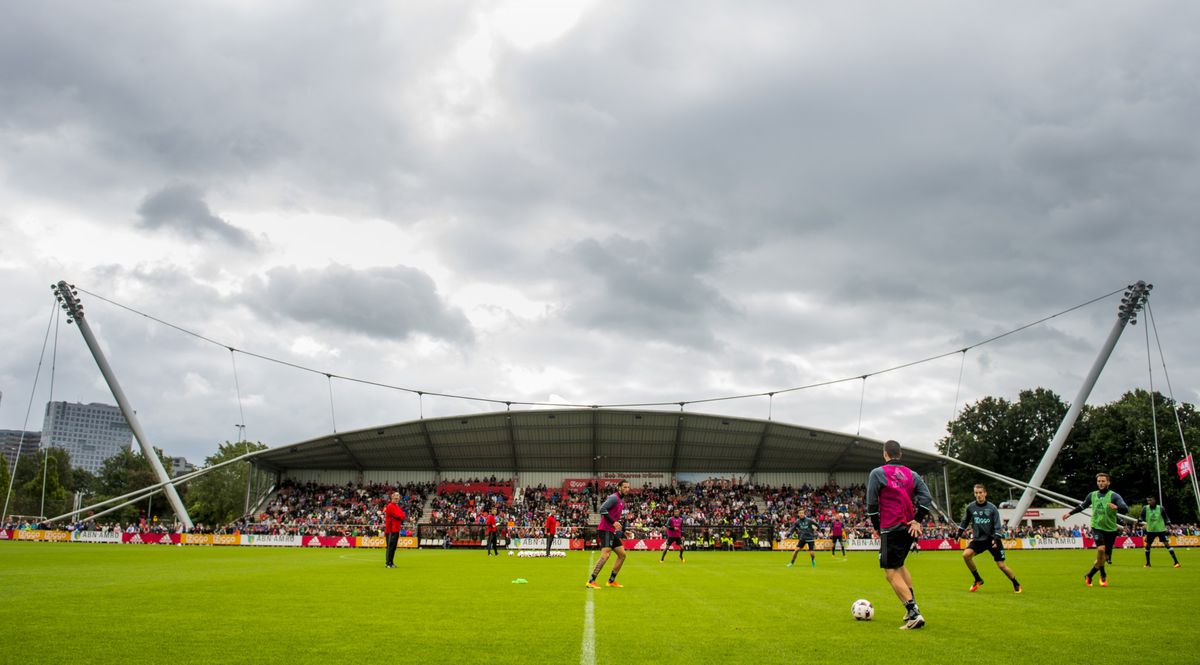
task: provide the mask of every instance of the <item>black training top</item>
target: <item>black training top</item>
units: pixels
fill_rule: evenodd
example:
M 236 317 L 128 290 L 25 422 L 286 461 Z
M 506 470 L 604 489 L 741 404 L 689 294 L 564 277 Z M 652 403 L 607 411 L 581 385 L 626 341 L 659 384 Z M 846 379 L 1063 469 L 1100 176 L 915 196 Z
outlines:
M 995 505 L 990 502 L 986 502 L 982 505 L 977 502 L 972 502 L 966 509 L 963 520 L 960 525 L 960 529 L 972 528 L 972 540 L 988 540 L 998 537 L 1001 531 L 1001 520 L 999 511 Z

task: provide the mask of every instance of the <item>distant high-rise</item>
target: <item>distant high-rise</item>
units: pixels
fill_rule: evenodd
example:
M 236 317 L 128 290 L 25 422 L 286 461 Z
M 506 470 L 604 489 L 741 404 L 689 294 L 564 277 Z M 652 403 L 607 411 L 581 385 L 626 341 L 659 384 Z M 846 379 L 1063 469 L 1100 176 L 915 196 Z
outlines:
M 61 402 L 47 402 L 41 440 L 42 447 L 60 447 L 70 453 L 72 466 L 96 473 L 107 459 L 123 449 L 130 449 L 133 439 L 133 433 L 118 407 L 99 403 L 88 404 Z
M 191 464 L 186 458 L 182 457 L 169 457 L 170 467 L 170 475 L 174 477 L 197 470 L 196 469 L 195 465 Z
M 18 447 L 21 455 L 33 454 L 38 452 L 40 448 L 41 433 L 36 431 L 6 430 L 0 430 L 0 453 L 7 459 L 8 467 L 11 471 L 18 454 Z

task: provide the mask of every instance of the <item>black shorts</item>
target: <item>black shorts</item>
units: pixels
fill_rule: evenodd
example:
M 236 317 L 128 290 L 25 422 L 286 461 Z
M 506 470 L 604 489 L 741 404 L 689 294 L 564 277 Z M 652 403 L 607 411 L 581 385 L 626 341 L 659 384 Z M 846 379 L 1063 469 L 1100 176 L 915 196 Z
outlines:
M 815 540 L 800 540 L 797 545 L 797 551 L 803 550 L 807 546 L 810 552 L 815 550 Z
M 835 545 L 840 542 L 844 542 L 843 536 L 833 535 L 835 536 L 831 536 L 831 543 Z
M 1093 529 L 1094 547 L 1104 546 L 1106 551 L 1110 556 L 1113 551 L 1118 532 L 1114 531 L 1105 531 L 1098 529 Z
M 915 541 L 906 528 L 902 527 L 894 531 L 882 532 L 880 536 L 881 541 L 879 559 L 881 568 L 888 569 L 897 569 L 903 566 L 911 547 Z
M 668 549 L 670 548 L 672 544 L 676 544 L 682 549 L 683 545 L 682 537 L 667 536 L 665 548 Z
M 623 532 L 599 531 L 598 536 L 599 546 L 602 548 L 609 548 L 614 549 L 623 547 Z
M 1160 539 L 1164 546 L 1171 547 L 1167 532 L 1146 532 L 1144 538 L 1144 544 L 1145 548 L 1149 549 L 1156 539 Z
M 1002 541 L 998 539 L 990 539 L 988 540 L 973 540 L 968 544 L 967 549 L 971 550 L 976 554 L 980 554 L 986 551 L 992 555 L 994 561 L 999 562 L 1005 561 L 1006 556 Z

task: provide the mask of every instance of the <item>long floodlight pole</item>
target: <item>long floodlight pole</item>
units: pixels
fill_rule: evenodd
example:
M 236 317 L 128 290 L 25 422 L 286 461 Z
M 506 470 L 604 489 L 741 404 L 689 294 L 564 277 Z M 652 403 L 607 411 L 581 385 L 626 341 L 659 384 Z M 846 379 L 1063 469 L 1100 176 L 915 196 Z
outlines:
M 1136 324 L 1137 313 L 1142 309 L 1153 285 L 1140 281 L 1128 287 L 1119 307 L 1117 319 L 1110 333 L 1043 457 L 1037 467 L 1018 503 L 1017 508 L 1009 521 L 1009 528 L 1014 529 L 1019 527 L 1026 510 L 1031 506 L 1036 493 L 1036 488 L 1040 488 L 1054 463 L 1087 399 L 1127 323 Z
M 142 451 L 159 481 L 165 483 L 163 491 L 177 516 L 187 530 L 193 529 L 193 523 L 176 490 L 157 455 L 100 347 L 85 318 L 83 308 L 79 302 L 74 287 L 64 281 L 59 281 L 52 289 L 68 315 L 68 323 L 76 323 L 84 339 L 134 435 Z

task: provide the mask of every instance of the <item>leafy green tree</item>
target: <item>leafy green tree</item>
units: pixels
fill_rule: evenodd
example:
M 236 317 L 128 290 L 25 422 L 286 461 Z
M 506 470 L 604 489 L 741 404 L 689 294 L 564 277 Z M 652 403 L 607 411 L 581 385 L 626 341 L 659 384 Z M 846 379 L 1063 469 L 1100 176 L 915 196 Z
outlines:
M 147 459 L 139 452 L 134 452 L 123 448 L 120 452 L 105 460 L 98 474 L 95 498 L 101 500 L 118 496 L 143 488 L 158 484 L 159 481 Z M 176 520 L 174 512 L 166 498 L 160 493 L 104 516 L 102 519 L 125 522 L 133 522 L 143 517 L 149 522 L 157 518 L 159 522 L 172 523 Z M 160 461 L 166 468 L 170 464 L 159 453 Z M 183 488 L 176 488 L 183 499 Z
M 187 509 L 194 522 L 212 526 L 226 524 L 243 516 L 248 475 L 250 471 L 250 463 L 235 463 L 206 473 L 189 483 Z M 268 448 L 265 444 L 252 442 L 226 443 L 218 444 L 218 451 L 205 459 L 205 466 L 210 467 L 220 463 L 235 459 L 247 453 Z M 252 484 L 261 485 L 266 478 L 252 479 Z
M 1069 494 L 1081 497 L 1095 488 L 1094 475 L 1102 470 L 1111 474 L 1114 488 L 1132 505 L 1140 504 L 1147 496 L 1158 496 L 1158 475 L 1161 474 L 1163 502 L 1175 520 L 1195 521 L 1196 503 L 1190 481 L 1178 479 L 1174 462 L 1184 457 L 1174 413 L 1176 403 L 1155 392 L 1153 413 L 1150 393 L 1140 389 L 1126 393 L 1116 402 L 1087 409 L 1081 418 L 1078 435 L 1063 452 L 1062 465 L 1069 481 Z M 1178 409 L 1186 440 L 1195 442 L 1200 434 L 1200 423 L 1193 405 L 1183 403 Z M 1155 451 L 1155 427 L 1156 423 L 1158 442 L 1157 471 Z
M 73 468 L 70 452 L 60 447 L 52 447 L 48 449 L 50 452 L 50 464 L 56 467 L 57 475 L 64 489 L 71 493 L 75 490 Z
M 4 497 L 8 497 L 10 476 L 7 459 L 4 455 L 0 455 L 0 492 L 4 493 Z M 4 499 L 0 499 L 0 508 L 2 508 Z M 9 497 L 9 506 L 11 509 L 11 497 Z
M 72 468 L 70 472 L 71 479 L 69 487 L 76 492 L 81 492 L 84 496 L 85 500 L 94 495 L 98 484 L 98 479 L 94 474 L 87 470 L 82 468 Z
M 40 501 L 40 494 L 35 498 L 26 489 L 37 474 L 40 481 L 41 466 L 41 456 L 37 453 L 27 453 L 20 456 L 16 461 L 12 473 L 13 494 L 9 510 L 10 514 L 29 516 L 37 515 Z
M 1028 479 L 1047 448 L 1068 408 L 1058 395 L 1046 389 L 1038 388 L 1019 392 L 1016 402 L 990 396 L 968 405 L 947 427 L 949 434 L 936 444 L 939 452 L 971 464 L 1018 479 Z M 1007 491 L 1002 484 L 972 470 L 952 465 L 949 470 L 952 494 L 954 499 L 953 516 L 960 516 L 964 507 L 971 500 L 973 484 L 980 483 L 986 484 L 997 503 L 1007 498 Z M 1053 470 L 1047 480 L 1049 486 L 1062 485 L 1062 476 Z
M 23 503 L 27 505 L 30 512 L 47 517 L 61 514 L 70 508 L 70 492 L 61 484 L 59 456 L 67 458 L 67 467 L 69 471 L 69 453 L 59 448 L 49 448 L 38 452 L 34 458 L 33 473 L 31 478 L 22 485 Z
M 1177 479 L 1174 463 L 1184 455 L 1174 413 L 1177 409 L 1186 441 L 1200 441 L 1200 415 L 1193 404 L 1176 404 L 1156 392 L 1152 417 L 1149 392 L 1137 389 L 1108 404 L 1084 407 L 1047 477 L 1046 486 L 1071 496 L 1082 497 L 1095 488 L 1095 474 L 1104 470 L 1113 476 L 1114 488 L 1124 496 L 1136 513 L 1144 497 L 1157 494 L 1154 446 L 1155 417 L 1159 442 L 1158 471 L 1162 474 L 1163 502 L 1177 521 L 1196 521 L 1196 501 L 1189 481 Z M 967 406 L 947 427 L 950 434 L 937 443 L 938 451 L 960 460 L 1022 480 L 1030 478 L 1069 407 L 1051 391 L 1036 389 L 1021 391 L 1016 402 L 989 396 Z M 972 485 L 979 481 L 988 486 L 996 502 L 1008 497 L 998 491 L 1004 485 L 963 467 L 949 467 L 956 516 L 970 499 Z

